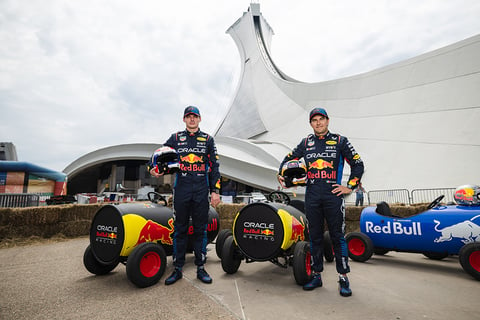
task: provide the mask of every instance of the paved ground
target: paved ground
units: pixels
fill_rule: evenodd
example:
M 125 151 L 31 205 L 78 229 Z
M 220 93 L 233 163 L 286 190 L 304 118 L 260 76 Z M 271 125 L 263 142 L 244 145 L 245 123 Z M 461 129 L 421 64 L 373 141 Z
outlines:
M 214 278 L 213 285 L 202 284 L 196 279 L 192 255 L 188 257 L 185 269 L 185 278 L 172 286 L 166 287 L 162 281 L 171 271 L 171 257 L 168 258 L 168 267 L 165 275 L 157 285 L 143 289 L 138 289 L 128 281 L 124 266 L 120 265 L 107 276 L 92 276 L 83 266 L 83 253 L 88 243 L 87 237 L 63 242 L 24 246 L 0 250 L 0 319 L 235 319 L 313 319 L 326 315 L 331 319 L 479 319 L 480 283 L 464 272 L 456 258 L 448 258 L 442 261 L 432 261 L 419 254 L 391 253 L 385 256 L 375 256 L 366 263 L 351 262 L 353 297 L 345 298 L 338 295 L 334 264 L 327 264 L 324 274 L 324 286 L 311 292 L 306 292 L 296 285 L 291 268 L 283 269 L 268 262 L 243 264 L 235 275 L 224 274 L 212 244 L 207 269 Z

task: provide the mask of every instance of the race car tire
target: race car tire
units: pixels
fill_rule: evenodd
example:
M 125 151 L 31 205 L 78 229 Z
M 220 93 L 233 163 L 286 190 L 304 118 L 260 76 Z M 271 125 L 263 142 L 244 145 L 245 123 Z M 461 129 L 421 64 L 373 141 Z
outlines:
M 359 262 L 364 262 L 371 258 L 373 254 L 374 250 L 374 246 L 372 241 L 367 235 L 360 232 L 352 232 L 346 235 L 346 239 L 348 250 L 349 257 L 353 260 Z
M 146 242 L 137 246 L 128 257 L 126 265 L 126 272 L 129 280 L 138 287 L 143 288 L 156 284 L 164 274 L 166 267 L 166 254 L 164 248 L 159 244 L 152 242 Z
M 445 258 L 449 255 L 447 252 L 440 252 L 442 253 L 434 252 L 424 252 L 423 255 L 428 258 L 434 260 L 441 260 Z
M 308 242 L 304 241 L 300 241 L 295 244 L 294 250 L 293 261 L 293 271 L 295 280 L 297 284 L 302 286 L 310 281 L 312 275 L 311 262 L 310 246 Z
M 480 280 L 480 243 L 476 242 L 474 243 L 470 243 L 465 245 L 460 249 L 459 256 L 459 261 L 464 271 L 471 275 L 471 276 L 477 280 Z
M 233 274 L 237 272 L 239 267 L 241 263 L 242 258 L 238 248 L 234 241 L 233 235 L 232 237 L 231 235 L 226 237 L 223 245 L 221 262 L 222 268 L 227 274 Z
M 88 245 L 84 253 L 83 261 L 84 263 L 85 268 L 91 273 L 97 275 L 103 275 L 107 274 L 113 270 L 117 266 L 119 262 L 118 260 L 112 263 L 106 265 L 99 262 L 95 257 L 91 248 L 91 245 Z
M 334 252 L 332 243 L 331 238 L 328 231 L 326 231 L 325 230 L 323 239 L 324 251 L 324 257 L 327 262 L 333 262 L 334 260 Z
M 387 249 L 375 247 L 374 250 L 374 254 L 379 255 L 384 255 L 390 251 Z
M 218 234 L 215 242 L 215 246 L 217 257 L 221 259 L 222 257 L 222 253 L 223 247 L 225 240 L 228 236 L 232 236 L 232 234 L 233 234 L 231 229 L 221 229 Z

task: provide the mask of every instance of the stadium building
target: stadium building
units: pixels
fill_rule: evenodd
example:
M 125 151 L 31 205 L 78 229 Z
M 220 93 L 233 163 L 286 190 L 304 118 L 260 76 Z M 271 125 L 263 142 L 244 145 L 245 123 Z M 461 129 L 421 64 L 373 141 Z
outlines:
M 281 160 L 301 139 L 311 132 L 307 115 L 314 105 L 326 108 L 331 120 L 330 130 L 347 136 L 364 160 L 366 168 L 363 184 L 370 190 L 456 187 L 463 184 L 480 182 L 480 171 L 474 167 L 480 156 L 477 128 L 480 118 L 480 36 L 475 36 L 431 52 L 368 72 L 334 80 L 315 83 L 305 83 L 288 76 L 275 65 L 270 48 L 274 32 L 263 16 L 258 3 L 252 3 L 248 9 L 227 31 L 237 45 L 240 55 L 241 71 L 235 95 L 224 118 L 219 124 L 214 134 L 218 149 L 225 188 L 222 192 L 259 190 L 272 191 L 277 189 L 276 173 Z M 66 167 L 63 172 L 68 175 L 68 193 L 103 191 L 107 188 L 128 190 L 133 193 L 152 186 L 161 192 L 172 186 L 171 176 L 163 180 L 152 179 L 146 170 L 145 165 L 152 153 L 160 145 L 139 143 L 113 146 L 94 151 L 79 158 Z M 343 177 L 348 177 L 348 165 Z M 303 194 L 300 187 L 296 192 Z

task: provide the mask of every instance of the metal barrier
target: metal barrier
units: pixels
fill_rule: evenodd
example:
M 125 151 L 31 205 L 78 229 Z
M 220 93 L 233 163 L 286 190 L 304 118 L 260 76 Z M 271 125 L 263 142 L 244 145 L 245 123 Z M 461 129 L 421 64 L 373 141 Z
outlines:
M 430 203 L 439 196 L 444 195 L 443 203 L 454 203 L 453 195 L 456 188 L 432 188 L 428 189 L 415 189 L 410 192 L 406 189 L 377 190 L 367 192 L 368 206 L 379 202 L 384 201 L 390 204 L 405 204 L 409 205 L 421 203 Z
M 439 196 L 444 195 L 442 202 L 447 203 L 454 203 L 454 200 L 453 196 L 456 188 L 437 188 L 435 189 L 418 189 L 412 190 L 411 195 L 411 204 L 420 203 L 429 203 Z
M 375 204 L 379 202 L 384 201 L 390 204 L 410 204 L 410 197 L 408 189 L 392 189 L 390 190 L 375 190 L 367 192 L 368 204 Z
M 429 203 L 442 194 L 446 197 L 441 201 L 444 203 L 454 203 L 453 195 L 456 188 L 431 188 L 429 189 L 415 189 L 410 192 L 406 189 L 377 190 L 367 191 L 364 200 L 364 205 L 374 205 L 379 202 L 384 201 L 390 204 L 404 204 L 408 205 L 420 203 Z M 46 201 L 51 197 L 43 194 L 0 194 L 0 207 L 26 207 L 44 205 Z M 134 194 L 126 194 L 120 199 L 116 199 L 116 201 L 124 202 L 137 200 L 138 195 Z M 356 196 L 354 191 L 344 198 L 346 205 L 355 205 Z M 91 203 L 103 201 L 103 197 L 95 197 L 95 202 L 88 198 L 88 201 L 83 201 L 80 195 L 78 203 Z
M 0 207 L 25 207 L 38 206 L 40 201 L 40 195 L 36 194 L 0 194 Z

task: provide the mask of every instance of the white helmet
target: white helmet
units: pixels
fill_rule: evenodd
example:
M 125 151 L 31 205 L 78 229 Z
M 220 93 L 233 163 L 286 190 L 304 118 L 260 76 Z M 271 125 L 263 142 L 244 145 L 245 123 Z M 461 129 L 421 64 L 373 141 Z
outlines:
M 303 158 L 298 159 L 287 161 L 282 167 L 281 174 L 285 180 L 285 186 L 288 188 L 294 186 L 302 186 L 306 185 L 307 175 L 307 168 L 305 162 Z
M 155 166 L 159 173 L 170 174 L 176 173 L 176 172 L 180 171 L 180 167 L 177 154 L 174 148 L 166 146 L 156 149 L 151 158 L 151 163 Z
M 480 187 L 475 185 L 464 185 L 457 187 L 454 194 L 454 198 L 458 205 L 471 206 L 479 205 L 480 203 Z

